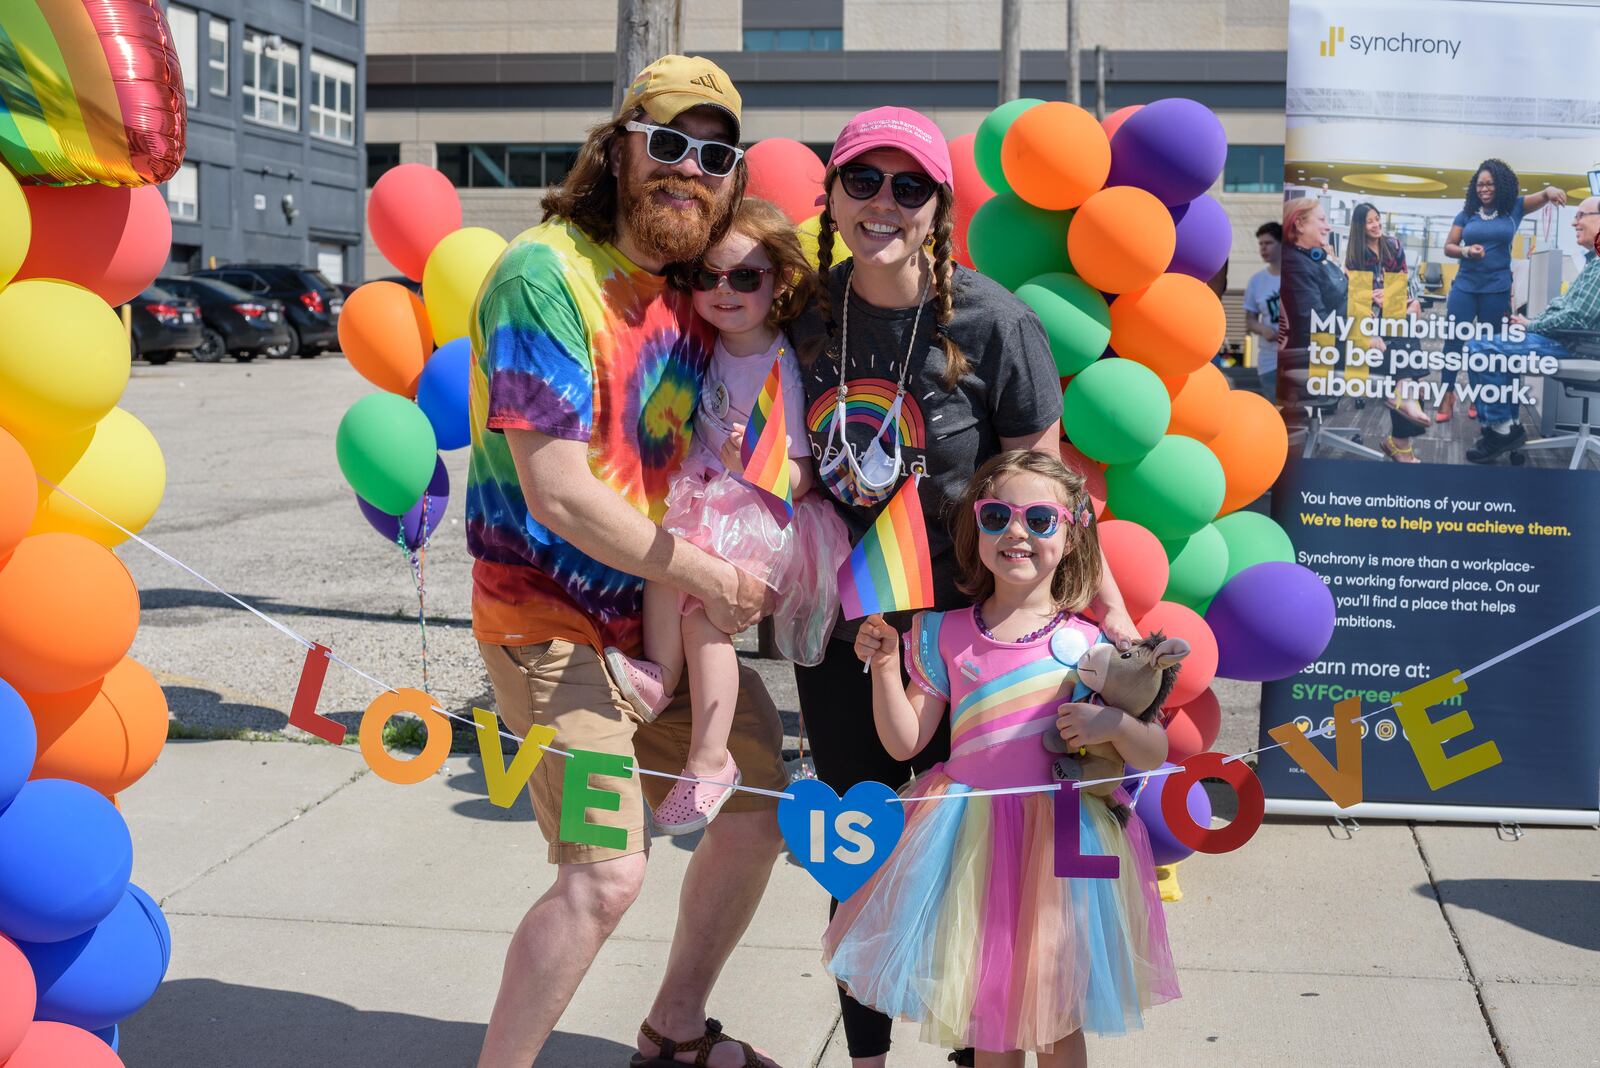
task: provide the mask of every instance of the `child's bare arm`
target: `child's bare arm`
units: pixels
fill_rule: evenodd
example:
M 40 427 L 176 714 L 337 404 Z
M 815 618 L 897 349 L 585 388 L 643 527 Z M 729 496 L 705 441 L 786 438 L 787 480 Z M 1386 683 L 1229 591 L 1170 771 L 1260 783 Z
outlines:
M 858 656 L 869 664 L 872 676 L 873 714 L 878 733 L 886 751 L 896 760 L 909 760 L 924 748 L 935 732 L 945 712 L 946 702 L 931 695 L 915 684 L 902 685 L 898 663 L 899 635 L 878 614 L 865 619 L 857 635 L 855 650 Z

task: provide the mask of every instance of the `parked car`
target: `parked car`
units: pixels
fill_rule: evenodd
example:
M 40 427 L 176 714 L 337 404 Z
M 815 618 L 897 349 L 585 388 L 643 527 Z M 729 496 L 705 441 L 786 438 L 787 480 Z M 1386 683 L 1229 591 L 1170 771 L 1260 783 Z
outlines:
M 191 277 L 213 279 L 228 283 L 257 298 L 269 298 L 281 301 L 286 309 L 290 337 L 288 353 L 309 357 L 338 347 L 337 322 L 344 298 L 342 293 L 317 270 L 289 265 L 245 264 L 206 269 L 194 272 Z
M 153 284 L 130 301 L 132 332 L 132 355 L 155 365 L 169 363 L 179 351 L 195 351 L 203 342 L 202 318 L 198 304 Z
M 402 275 L 395 276 L 387 276 L 379 280 L 398 284 L 410 290 L 420 297 L 422 293 L 422 287 L 421 283 Z
M 240 362 L 247 362 L 259 355 L 280 356 L 289 354 L 291 341 L 285 308 L 281 301 L 252 295 L 228 283 L 209 278 L 164 278 L 157 281 L 161 287 L 198 304 L 204 324 L 204 342 L 193 354 L 199 362 L 216 362 L 231 354 Z

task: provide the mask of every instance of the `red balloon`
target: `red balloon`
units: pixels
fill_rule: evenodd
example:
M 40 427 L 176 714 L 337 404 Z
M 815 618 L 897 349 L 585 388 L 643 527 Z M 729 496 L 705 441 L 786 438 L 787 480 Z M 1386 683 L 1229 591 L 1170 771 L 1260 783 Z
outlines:
M 789 138 L 775 137 L 757 142 L 748 149 L 744 158 L 748 171 L 746 194 L 774 203 L 795 225 L 816 215 L 822 210 L 824 164 L 807 145 Z
M 1218 662 L 1218 649 L 1215 637 L 1203 618 L 1188 607 L 1173 602 L 1161 601 L 1141 617 L 1129 610 L 1136 620 L 1139 632 L 1145 636 L 1160 630 L 1167 637 L 1181 638 L 1189 643 L 1192 651 L 1182 662 L 1175 686 L 1167 702 L 1168 707 L 1180 707 L 1198 699 L 1214 680 Z
M 108 1044 L 88 1031 L 62 1023 L 46 1021 L 36 1021 L 31 1024 L 14 1054 L 4 1064 L 4 1068 L 124 1068 L 124 1063 Z
M 394 167 L 379 177 L 371 192 L 367 209 L 368 225 L 379 251 L 406 277 L 420 282 L 429 255 L 441 239 L 462 227 L 462 212 L 458 194 L 447 178 L 436 169 L 410 162 Z
M 1101 123 L 1108 139 L 1114 138 L 1121 125 L 1129 118 L 1143 107 L 1142 103 L 1123 107 L 1106 116 Z
M 1105 511 L 1106 493 L 1105 466 L 1095 461 L 1091 460 L 1074 447 L 1063 442 L 1060 446 L 1061 459 L 1069 469 L 1083 476 L 1085 480 L 1085 488 L 1090 497 L 1096 519 L 1100 518 Z
M 153 282 L 168 260 L 173 237 L 168 202 L 157 187 L 113 188 L 99 185 L 62 188 L 32 185 L 24 189 L 32 217 L 32 238 L 26 258 L 15 278 L 49 278 L 70 281 L 91 290 L 112 306 L 125 304 Z
M 4 1064 L 21 1043 L 31 1023 L 36 1007 L 36 984 L 31 964 L 18 948 L 5 935 L 0 935 L 0 1065 Z
M 1118 586 L 1130 617 L 1138 621 L 1157 605 L 1168 581 L 1169 563 L 1160 541 L 1148 530 L 1136 523 L 1124 519 L 1099 522 L 1098 531 L 1101 548 Z
M 956 261 L 971 269 L 973 265 L 967 246 L 967 234 L 972 218 L 981 205 L 995 195 L 983 180 L 975 164 L 974 153 L 975 134 L 965 134 L 949 140 L 948 147 L 951 159 L 954 197 L 953 224 L 953 251 Z
M 1199 753 L 1211 749 L 1220 731 L 1221 707 L 1213 691 L 1208 688 L 1196 699 L 1181 707 L 1172 708 L 1166 727 L 1169 746 L 1168 760 L 1178 764 Z

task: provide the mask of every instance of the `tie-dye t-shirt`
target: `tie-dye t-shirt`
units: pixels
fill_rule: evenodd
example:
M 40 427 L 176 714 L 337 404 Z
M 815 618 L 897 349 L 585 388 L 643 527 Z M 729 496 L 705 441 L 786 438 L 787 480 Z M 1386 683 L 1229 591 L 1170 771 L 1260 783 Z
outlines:
M 662 516 L 670 480 L 687 453 L 700 384 L 714 344 L 713 331 L 694 315 L 687 295 L 667 287 L 664 278 L 637 267 L 612 245 L 594 241 L 568 223 L 552 221 L 528 230 L 512 241 L 479 293 L 472 318 L 471 453 L 467 497 L 468 547 L 474 558 L 473 633 L 490 644 L 523 645 L 561 638 L 582 643 L 637 649 L 643 581 L 591 558 L 531 518 L 503 430 L 524 429 L 563 439 L 586 442 L 594 476 L 655 522 Z

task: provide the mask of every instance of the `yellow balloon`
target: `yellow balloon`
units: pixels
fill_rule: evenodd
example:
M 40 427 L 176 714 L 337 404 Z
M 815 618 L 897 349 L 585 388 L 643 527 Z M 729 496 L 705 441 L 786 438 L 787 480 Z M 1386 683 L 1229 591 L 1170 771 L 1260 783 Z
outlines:
M 469 227 L 454 231 L 443 238 L 428 256 L 423 273 L 423 298 L 436 344 L 441 345 L 468 334 L 471 311 L 480 287 L 509 243 L 497 234 L 484 228 Z
M 796 228 L 797 239 L 806 258 L 813 268 L 819 267 L 819 247 L 820 213 L 801 222 Z M 849 249 L 836 234 L 832 246 L 832 264 L 836 265 L 851 257 Z
M 31 213 L 21 187 L 9 170 L 0 165 L 0 289 L 9 284 L 26 257 L 31 238 Z
M 0 292 L 0 423 L 21 438 L 33 439 L 71 434 L 93 426 L 112 410 L 125 389 L 130 374 L 130 350 L 121 319 L 101 298 L 84 288 L 60 281 L 27 279 L 12 284 Z
M 97 425 L 70 435 L 23 442 L 38 474 L 132 532 L 138 533 L 155 513 L 164 493 L 166 472 L 163 454 L 153 434 L 139 419 L 121 408 L 115 408 Z M 39 503 L 29 535 L 53 531 L 80 534 L 110 548 L 127 539 L 123 533 L 42 481 L 39 485 Z

